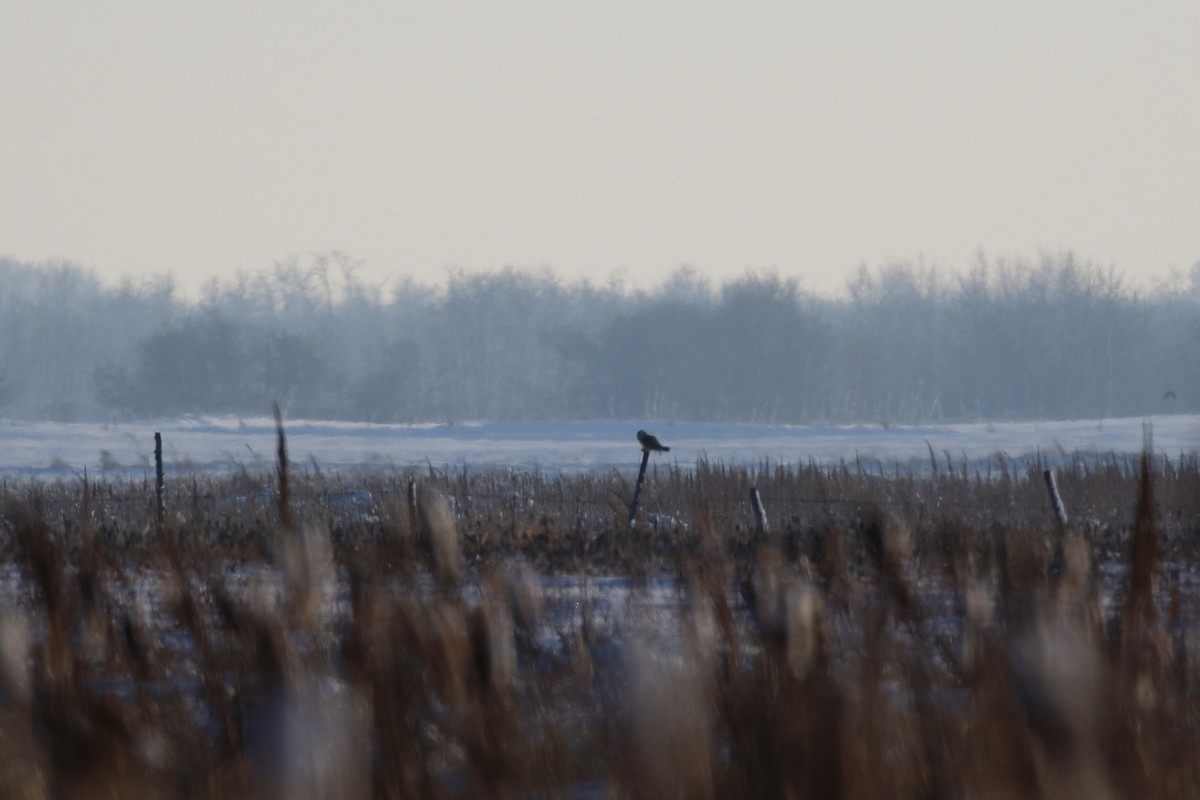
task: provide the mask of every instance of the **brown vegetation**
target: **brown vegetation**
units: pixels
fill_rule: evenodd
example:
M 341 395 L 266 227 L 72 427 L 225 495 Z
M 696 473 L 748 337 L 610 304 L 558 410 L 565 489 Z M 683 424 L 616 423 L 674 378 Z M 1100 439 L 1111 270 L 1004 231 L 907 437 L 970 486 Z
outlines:
M 928 476 L 863 465 L 660 468 L 648 475 L 638 527 L 625 525 L 633 480 L 622 474 L 456 473 L 329 475 L 291 472 L 176 481 L 165 494 L 166 517 L 157 521 L 153 488 L 135 484 L 21 484 L 0 488 L 0 797 L 635 797 L 639 798 L 822 797 L 1190 797 L 1200 795 L 1200 673 L 1195 665 L 1200 468 L 1195 460 L 1076 457 L 1056 470 L 1072 522 L 1060 535 L 1038 467 L 999 462 L 981 472 L 938 460 Z M 761 533 L 748 498 L 755 486 L 771 516 L 770 533 Z

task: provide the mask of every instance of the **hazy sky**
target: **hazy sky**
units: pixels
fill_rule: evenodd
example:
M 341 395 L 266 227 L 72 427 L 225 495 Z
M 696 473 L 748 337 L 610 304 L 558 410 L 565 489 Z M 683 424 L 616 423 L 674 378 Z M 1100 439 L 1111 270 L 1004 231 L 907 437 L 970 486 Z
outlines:
M 655 282 L 685 262 L 716 278 L 768 266 L 820 289 L 838 288 L 857 265 L 918 258 L 959 267 L 975 254 L 1025 256 L 1063 248 L 1137 278 L 1200 261 L 1200 2 L 1041 1 L 764 3 L 435 0 L 428 2 L 148 2 L 67 3 L 9 0 L 0 32 L 0 254 L 27 260 L 69 258 L 108 277 L 174 271 L 186 286 L 200 276 L 263 269 L 290 255 L 339 249 L 365 261 L 368 274 L 440 279 L 448 267 L 553 266 L 562 276 L 604 279 L 622 270 L 632 282 Z

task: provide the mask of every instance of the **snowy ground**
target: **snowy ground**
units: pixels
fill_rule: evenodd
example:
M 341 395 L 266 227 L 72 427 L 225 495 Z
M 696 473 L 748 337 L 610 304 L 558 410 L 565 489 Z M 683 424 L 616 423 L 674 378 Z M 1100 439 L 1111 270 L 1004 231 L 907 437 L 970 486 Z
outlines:
M 928 467 L 930 447 L 943 464 L 948 453 L 955 463 L 987 464 L 998 452 L 1016 460 L 1041 454 L 1051 458 L 1074 452 L 1131 454 L 1141 452 L 1144 423 L 1152 422 L 1155 450 L 1172 458 L 1200 450 L 1200 416 L 1175 416 L 1063 422 L 979 423 L 912 426 L 802 426 L 687 423 L 663 421 L 500 422 L 413 426 L 292 420 L 285 423 L 291 460 L 302 466 L 315 464 L 324 470 L 402 467 L 413 465 L 534 468 L 551 470 L 636 469 L 641 454 L 633 435 L 641 427 L 659 436 L 672 452 L 653 456 L 656 461 L 691 467 L 701 458 L 728 463 L 799 463 L 861 460 L 870 465 Z M 82 473 L 143 474 L 153 466 L 153 433 L 162 432 L 167 470 L 182 473 L 270 469 L 275 457 L 275 425 L 271 418 L 192 417 L 107 424 L 65 424 L 0 420 L 0 475 L 56 478 Z

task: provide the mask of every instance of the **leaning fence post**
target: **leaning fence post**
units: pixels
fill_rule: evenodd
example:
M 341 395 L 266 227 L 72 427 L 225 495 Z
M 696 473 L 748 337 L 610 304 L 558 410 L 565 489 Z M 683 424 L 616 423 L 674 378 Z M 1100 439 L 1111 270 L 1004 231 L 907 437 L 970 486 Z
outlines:
M 769 531 L 769 525 L 765 509 L 762 503 L 760 494 L 756 487 L 751 487 L 750 492 L 750 498 L 751 504 L 757 519 L 757 524 L 759 535 L 766 535 Z
M 643 454 L 628 519 L 628 526 L 633 527 L 638 505 L 640 494 L 644 481 L 647 466 L 650 453 L 650 449 L 643 449 Z
M 1055 516 L 1059 534 L 1065 529 L 1069 520 L 1058 489 L 1053 471 L 1049 469 L 1044 469 L 1043 475 L 1049 496 L 1050 503 Z
M 1068 517 L 1059 492 L 1053 471 L 1045 468 L 1043 475 L 1049 496 L 1051 506 L 1055 516 L 1056 522 L 1052 560 L 1050 566 L 1050 574 L 1057 577 L 1062 575 L 1065 570 L 1065 561 L 1064 540 Z
M 633 499 L 631 504 L 628 522 L 629 528 L 633 527 L 637 509 L 639 496 L 642 488 L 650 452 L 669 452 L 670 448 L 662 444 L 657 437 L 642 430 L 638 430 L 635 437 L 641 446 L 643 454 Z
M 162 447 L 162 439 L 161 432 L 155 432 L 154 436 L 155 446 L 155 468 L 156 480 L 155 485 L 156 507 L 156 515 L 157 521 L 161 523 L 164 513 L 164 502 L 163 498 L 164 486 L 163 460 Z

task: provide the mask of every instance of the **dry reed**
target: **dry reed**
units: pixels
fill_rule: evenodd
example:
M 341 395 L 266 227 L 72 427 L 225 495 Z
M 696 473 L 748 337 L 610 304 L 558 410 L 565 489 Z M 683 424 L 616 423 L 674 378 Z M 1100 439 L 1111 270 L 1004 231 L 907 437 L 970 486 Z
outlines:
M 616 474 L 554 475 L 517 472 L 335 476 L 288 471 L 284 454 L 275 476 L 178 481 L 166 492 L 167 517 L 158 525 L 153 495 L 137 484 L 6 486 L 2 530 L 7 571 L 0 572 L 0 795 L 8 797 L 823 797 L 1195 797 L 1200 793 L 1195 547 L 1200 527 L 1200 470 L 1191 459 L 1168 465 L 1149 454 L 1137 462 L 1076 457 L 1056 467 L 1057 485 L 1074 512 L 1061 540 L 1045 500 L 1041 466 L 998 463 L 989 475 L 946 467 L 930 477 L 856 467 L 734 467 L 712 463 L 651 473 L 645 491 L 647 508 L 680 524 L 627 532 L 621 518 L 630 482 Z M 761 531 L 747 498 L 753 485 L 773 517 L 770 532 Z

